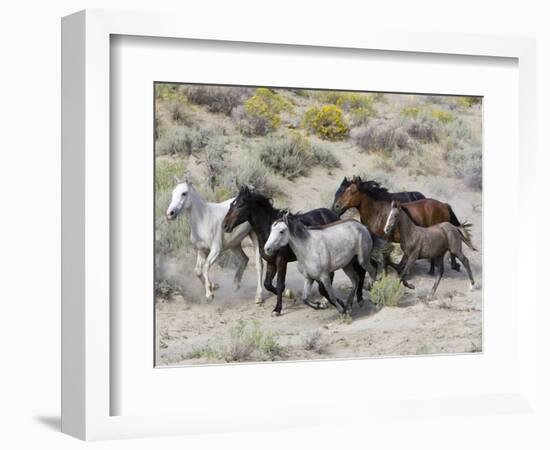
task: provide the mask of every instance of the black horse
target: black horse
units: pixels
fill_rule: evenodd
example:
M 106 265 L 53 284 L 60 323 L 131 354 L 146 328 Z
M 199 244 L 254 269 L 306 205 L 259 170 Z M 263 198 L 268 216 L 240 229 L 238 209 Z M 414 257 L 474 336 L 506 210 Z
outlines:
M 404 191 L 402 192 L 394 192 L 396 193 L 387 192 L 388 197 L 392 200 L 398 201 L 400 203 L 405 203 L 427 198 L 421 192 L 415 191 Z M 335 193 L 332 208 L 333 212 L 334 210 L 340 217 L 345 211 L 345 209 L 336 209 L 335 206 L 336 202 L 343 193 L 351 184 L 352 180 L 345 177 L 342 181 L 339 187 Z M 373 186 L 380 187 L 380 185 L 376 182 L 371 180 L 367 183 L 371 183 Z M 360 177 L 356 178 L 361 181 Z
M 272 223 L 283 215 L 286 211 L 274 208 L 270 199 L 257 192 L 251 191 L 246 185 L 240 189 L 238 196 L 232 202 L 229 210 L 224 219 L 222 225 L 224 232 L 230 232 L 241 223 L 248 221 L 258 238 L 261 255 L 267 264 L 264 287 L 277 296 L 277 303 L 273 311 L 275 315 L 280 315 L 282 308 L 282 298 L 285 287 L 285 281 L 288 262 L 296 261 L 296 256 L 288 245 L 281 248 L 271 255 L 265 254 L 264 246 L 269 236 Z M 327 224 L 339 220 L 338 215 L 329 209 L 323 208 L 318 208 L 302 214 L 295 215 L 305 226 L 315 226 Z M 365 275 L 365 271 L 356 260 L 353 266 L 359 276 L 359 285 L 357 293 L 357 300 L 359 304 L 363 303 L 362 293 Z M 322 283 L 318 283 L 320 294 L 329 300 L 328 294 Z M 271 284 L 277 274 L 277 287 Z

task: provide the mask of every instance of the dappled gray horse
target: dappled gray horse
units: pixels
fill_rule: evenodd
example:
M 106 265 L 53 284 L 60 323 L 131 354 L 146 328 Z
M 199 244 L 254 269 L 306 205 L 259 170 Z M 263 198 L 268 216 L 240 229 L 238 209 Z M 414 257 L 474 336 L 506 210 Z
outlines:
M 242 249 L 242 242 L 245 237 L 249 236 L 254 244 L 257 280 L 256 303 L 262 303 L 262 280 L 263 262 L 260 255 L 258 241 L 248 222 L 239 225 L 230 233 L 223 233 L 222 222 L 230 207 L 233 198 L 220 203 L 211 203 L 202 198 L 191 182 L 181 182 L 179 182 L 173 190 L 171 202 L 166 212 L 167 220 L 173 220 L 182 212 L 187 216 L 191 229 L 191 242 L 197 251 L 197 259 L 195 269 L 195 274 L 204 281 L 206 299 L 210 300 L 214 297 L 212 291 L 214 286 L 209 277 L 209 269 L 223 251 L 228 250 L 233 254 L 237 263 L 237 269 L 234 279 L 235 288 L 239 289 L 241 279 L 249 259 Z
M 466 269 L 471 283 L 470 290 L 474 288 L 475 284 L 468 258 L 462 252 L 462 241 L 472 250 L 477 251 L 471 242 L 470 235 L 465 228 L 456 226 L 448 222 L 444 222 L 428 227 L 423 227 L 416 225 L 407 209 L 406 205 L 402 205 L 398 202 L 392 201 L 388 217 L 384 229 L 386 235 L 391 234 L 397 225 L 400 236 L 400 246 L 404 253 L 406 263 L 400 275 L 400 281 L 407 287 L 414 290 L 414 286 L 408 283 L 405 278 L 416 259 L 427 259 L 434 260 L 438 268 L 439 274 L 433 286 L 430 297 L 434 296 L 444 271 L 444 256 L 447 251 L 460 260 Z
M 317 281 L 324 286 L 331 304 L 341 313 L 350 313 L 354 296 L 358 288 L 360 276 L 354 268 L 353 261 L 356 256 L 359 263 L 369 274 L 374 282 L 377 273 L 370 263 L 370 257 L 373 246 L 371 235 L 365 226 L 354 220 L 347 220 L 335 222 L 319 226 L 307 227 L 298 219 L 286 213 L 281 220 L 275 221 L 272 225 L 269 237 L 263 249 L 268 255 L 288 244 L 297 257 L 299 270 L 305 278 L 302 300 L 309 306 L 318 309 L 320 304 L 312 304 L 309 299 L 313 281 Z M 332 287 L 331 273 L 342 268 L 353 284 L 345 305 L 336 296 Z

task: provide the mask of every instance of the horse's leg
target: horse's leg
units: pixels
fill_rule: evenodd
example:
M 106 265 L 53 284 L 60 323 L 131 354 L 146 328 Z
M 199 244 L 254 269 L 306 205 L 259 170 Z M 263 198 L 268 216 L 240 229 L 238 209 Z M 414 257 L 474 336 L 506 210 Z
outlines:
M 407 257 L 407 260 L 405 266 L 401 272 L 400 276 L 400 280 L 403 284 L 405 286 L 410 289 L 415 289 L 414 285 L 410 284 L 405 280 L 405 276 L 407 275 L 415 261 L 416 261 L 418 254 L 416 253 Z
M 437 258 L 435 260 L 438 267 L 438 276 L 432 288 L 429 298 L 431 299 L 434 297 L 435 293 L 443 275 L 444 271 L 444 253 Z
M 282 300 L 283 294 L 285 290 L 285 283 L 287 267 L 287 262 L 285 258 L 279 256 L 277 259 L 277 283 L 276 288 L 277 302 L 275 308 L 272 313 L 273 315 L 280 316 L 282 309 Z M 304 285 L 304 291 L 306 288 L 306 282 Z M 305 293 L 301 294 L 304 298 Z M 309 286 L 309 290 L 311 290 L 311 286 Z M 307 293 L 308 298 L 310 293 Z
M 310 302 L 309 299 L 313 282 L 313 279 L 309 278 L 310 277 L 305 277 L 304 281 L 304 285 L 302 293 L 302 301 L 307 305 L 314 309 L 319 309 L 318 307 Z
M 197 258 L 195 268 L 194 270 L 196 275 L 200 280 L 202 276 L 202 270 L 206 255 L 204 251 L 205 250 L 199 249 L 197 251 Z
M 452 252 L 450 256 L 451 265 L 452 269 L 456 271 L 460 271 L 460 265 L 456 260 L 456 258 L 454 254 Z
M 237 270 L 236 270 L 233 282 L 235 290 L 238 290 L 240 287 L 240 282 L 242 278 L 245 269 L 248 263 L 249 259 L 243 250 L 239 243 L 237 246 L 230 248 L 231 252 L 234 256 L 237 261 Z
M 253 243 L 255 251 L 255 264 L 257 279 L 257 284 L 256 295 L 255 300 L 256 304 L 263 304 L 262 291 L 263 264 L 263 260 L 261 256 L 259 246 L 259 242 L 257 237 L 255 233 L 250 233 L 250 237 Z
M 470 286 L 470 291 L 474 290 L 475 286 L 475 283 L 468 258 L 460 251 L 461 252 L 456 252 L 456 256 L 462 263 L 466 269 L 470 280 L 471 285 Z
M 213 284 L 210 280 L 209 275 L 209 270 L 211 266 L 216 260 L 219 256 L 221 252 L 221 248 L 219 245 L 213 244 L 208 255 L 207 256 L 205 261 L 203 265 L 203 275 L 204 283 L 206 294 L 206 300 L 211 300 L 215 297 L 212 292 Z
M 318 307 L 318 309 L 324 309 L 328 308 L 328 305 L 330 301 L 328 293 L 325 288 L 322 282 L 318 281 L 317 282 L 320 295 L 325 299 L 325 301 L 317 303 Z M 334 272 L 331 272 L 329 276 L 330 276 L 331 285 L 332 284 L 334 277 Z
M 272 283 L 275 276 L 277 272 L 277 267 L 275 263 L 271 262 L 267 262 L 264 283 L 264 288 L 269 291 L 276 295 L 277 293 L 276 289 L 273 285 Z
M 435 273 L 435 261 L 434 259 L 430 259 L 430 268 L 428 274 L 430 275 L 434 275 Z
M 336 296 L 333 290 L 331 280 L 329 274 L 325 273 L 321 275 L 320 280 L 324 286 L 324 288 L 327 292 L 329 301 L 341 314 L 345 314 L 345 309 L 344 305 Z
M 346 302 L 345 309 L 346 313 L 351 314 L 352 309 L 353 299 L 355 297 L 358 287 L 360 277 L 356 270 L 353 263 L 352 263 L 347 266 L 343 268 L 344 271 L 352 283 L 352 289 L 348 297 Z M 363 269 L 363 279 L 365 272 Z M 363 303 L 361 300 L 361 304 Z

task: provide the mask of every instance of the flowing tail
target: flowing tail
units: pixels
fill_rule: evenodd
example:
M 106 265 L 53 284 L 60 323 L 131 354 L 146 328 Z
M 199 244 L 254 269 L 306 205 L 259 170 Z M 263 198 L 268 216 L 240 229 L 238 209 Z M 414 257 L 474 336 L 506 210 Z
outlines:
M 473 245 L 471 238 L 471 234 L 470 229 L 473 225 L 466 220 L 460 224 L 460 222 L 452 209 L 450 205 L 447 204 L 448 209 L 450 217 L 450 223 L 458 228 L 461 235 L 462 239 L 467 246 L 474 251 L 478 251 Z
M 468 229 L 473 225 L 465 221 L 458 227 L 457 228 L 460 233 L 462 240 L 470 249 L 474 251 L 478 251 L 478 249 L 474 247 L 474 246 L 471 240 L 471 233 Z

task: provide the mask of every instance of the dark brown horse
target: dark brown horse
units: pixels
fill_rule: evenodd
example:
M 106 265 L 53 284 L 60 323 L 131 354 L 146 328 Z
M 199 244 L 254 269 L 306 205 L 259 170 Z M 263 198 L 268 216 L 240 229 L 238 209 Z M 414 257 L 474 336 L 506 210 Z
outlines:
M 297 260 L 290 246 L 285 246 L 270 255 L 265 254 L 264 247 L 270 234 L 271 226 L 274 221 L 279 219 L 285 211 L 274 208 L 270 199 L 258 192 L 251 190 L 245 185 L 240 190 L 238 195 L 232 203 L 223 221 L 222 226 L 224 232 L 230 232 L 237 226 L 245 222 L 249 222 L 260 243 L 260 252 L 262 257 L 267 263 L 264 286 L 269 291 L 277 295 L 277 302 L 273 314 L 279 316 L 282 309 L 282 297 L 285 290 L 285 281 L 288 263 Z M 305 213 L 292 216 L 306 226 L 318 226 L 338 221 L 339 217 L 331 210 L 324 208 L 318 208 Z M 355 259 L 353 266 L 359 277 L 359 286 L 356 293 L 358 304 L 363 304 L 362 294 L 365 271 Z M 330 301 L 330 298 L 323 284 L 319 282 L 319 293 Z M 272 284 L 275 275 L 277 275 L 277 284 L 275 288 Z
M 384 227 L 391 208 L 391 202 L 395 200 L 394 195 L 374 181 L 364 181 L 359 177 L 353 177 L 349 185 L 334 202 L 333 209 L 338 215 L 350 208 L 357 208 L 360 214 L 361 222 L 369 227 L 373 234 L 383 237 L 397 243 L 400 242 L 399 231 L 397 227 L 390 236 L 385 236 Z M 423 227 L 427 227 L 444 222 L 449 222 L 455 226 L 465 228 L 471 225 L 466 223 L 461 224 L 449 204 L 433 199 L 424 199 L 403 203 L 416 225 Z M 453 255 L 451 255 L 451 265 L 454 270 L 460 270 L 460 266 Z M 397 266 L 388 260 L 387 264 L 399 271 L 402 269 L 403 259 Z M 434 274 L 434 261 L 431 262 L 430 274 Z

